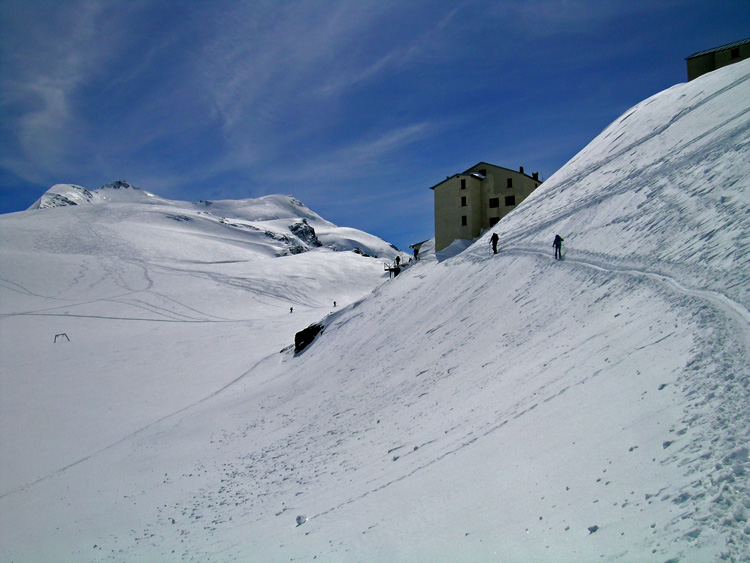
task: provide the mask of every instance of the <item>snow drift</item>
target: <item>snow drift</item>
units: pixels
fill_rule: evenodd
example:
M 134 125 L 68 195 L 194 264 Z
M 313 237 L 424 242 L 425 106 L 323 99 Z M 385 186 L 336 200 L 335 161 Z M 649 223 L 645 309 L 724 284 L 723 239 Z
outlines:
M 49 250 L 55 237 L 27 213 L 2 218 L 3 427 L 2 558 L 10 560 L 214 560 L 669 561 L 746 560 L 749 551 L 750 313 L 748 248 L 750 227 L 750 62 L 742 62 L 658 94 L 626 112 L 494 229 L 500 236 L 500 255 L 489 256 L 489 233 L 451 260 L 424 260 L 360 300 L 353 287 L 346 307 L 325 307 L 291 277 L 239 281 L 250 269 L 239 262 L 217 272 L 173 250 L 168 261 L 152 255 L 151 244 L 135 246 L 139 232 L 128 228 L 88 235 L 90 221 L 59 209 L 47 209 L 71 228 L 57 245 L 69 252 L 58 260 Z M 71 451 L 50 448 L 40 456 L 25 438 L 43 432 L 44 420 L 28 416 L 21 407 L 43 399 L 48 408 L 70 413 L 72 403 L 97 412 L 96 402 L 132 393 L 150 402 L 122 420 L 100 409 L 95 419 L 110 429 L 77 428 Z M 310 273 L 311 285 L 339 256 L 366 257 L 323 249 L 273 260 Z M 325 329 L 303 353 L 295 356 L 290 322 L 301 308 L 297 330 L 322 318 Z M 41 341 L 61 326 L 53 315 L 86 340 L 55 345 Z M 119 262 L 90 260 L 94 249 L 120 248 Z M 552 260 L 553 234 L 565 237 L 563 261 Z M 295 314 L 281 313 L 283 295 L 296 298 Z M 137 321 L 117 311 L 137 304 L 144 312 Z M 82 286 L 91 297 L 67 304 Z M 219 250 L 206 245 L 201 261 Z M 175 323 L 148 323 L 152 315 Z M 111 376 L 116 388 L 98 381 Z M 47 385 L 63 395 L 45 395 Z

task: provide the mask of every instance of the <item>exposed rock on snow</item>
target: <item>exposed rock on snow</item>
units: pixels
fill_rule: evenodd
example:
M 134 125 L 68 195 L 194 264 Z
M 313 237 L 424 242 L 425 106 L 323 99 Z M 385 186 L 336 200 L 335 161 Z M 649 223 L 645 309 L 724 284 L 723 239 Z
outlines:
M 297 238 L 310 248 L 314 248 L 322 246 L 322 244 L 316 235 L 315 231 L 308 223 L 306 219 L 304 219 L 300 222 L 292 225 L 288 228 Z
M 295 344 L 294 351 L 296 355 L 301 352 L 306 348 L 307 348 L 324 329 L 324 325 L 317 323 L 313 323 L 306 328 L 296 333 L 295 338 Z
M 99 188 L 103 190 L 112 189 L 130 189 L 139 190 L 139 188 L 132 186 L 127 182 L 123 180 L 118 180 L 116 181 L 105 185 Z

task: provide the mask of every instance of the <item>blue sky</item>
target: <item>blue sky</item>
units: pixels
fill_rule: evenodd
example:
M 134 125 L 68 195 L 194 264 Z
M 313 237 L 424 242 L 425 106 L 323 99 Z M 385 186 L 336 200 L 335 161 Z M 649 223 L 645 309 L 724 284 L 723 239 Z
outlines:
M 0 213 L 24 210 L 55 183 L 74 183 L 93 190 L 119 178 L 170 199 L 238 199 L 276 193 L 292 194 L 331 222 L 375 233 L 402 248 L 433 236 L 432 185 L 481 161 L 538 172 L 547 179 L 625 110 L 649 96 L 686 79 L 685 57 L 695 52 L 750 36 L 750 2 L 726 0 L 393 1 L 383 0 L 314 1 L 134 0 L 1 0 L 0 5 Z

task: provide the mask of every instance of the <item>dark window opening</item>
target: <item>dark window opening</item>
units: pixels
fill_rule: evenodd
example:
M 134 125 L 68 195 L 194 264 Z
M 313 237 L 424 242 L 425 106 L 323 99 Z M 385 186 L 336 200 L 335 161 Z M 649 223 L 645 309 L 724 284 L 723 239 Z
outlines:
M 467 216 L 462 216 L 461 221 L 462 226 L 467 226 Z
M 516 205 L 515 196 L 506 196 L 505 199 L 505 206 L 510 207 L 510 206 L 514 206 Z
M 489 201 L 489 208 L 499 208 L 499 198 L 490 198 Z
M 507 188 L 511 188 L 513 187 L 512 182 L 512 178 L 507 178 Z
M 461 199 L 461 206 L 463 207 L 467 206 L 467 200 L 466 196 L 462 196 Z
M 487 173 L 486 169 L 482 169 L 477 172 L 481 175 L 486 177 Z
M 500 219 L 498 218 L 500 217 L 492 217 L 490 218 L 489 219 L 489 223 L 490 227 L 491 227 L 498 223 Z
M 465 179 L 461 179 L 460 189 L 466 189 L 466 181 Z
M 731 59 L 739 58 L 740 55 L 739 50 L 740 52 L 739 47 L 736 47 L 731 49 L 730 56 Z

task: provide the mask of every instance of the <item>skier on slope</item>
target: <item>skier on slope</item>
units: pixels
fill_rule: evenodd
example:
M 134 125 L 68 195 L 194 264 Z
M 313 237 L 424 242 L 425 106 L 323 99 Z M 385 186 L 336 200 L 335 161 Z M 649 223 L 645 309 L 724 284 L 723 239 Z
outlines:
M 555 259 L 561 259 L 562 257 L 561 249 L 562 243 L 564 240 L 561 236 L 556 234 L 553 242 L 553 246 L 555 250 Z
M 490 241 L 492 248 L 494 254 L 497 254 L 497 246 L 499 238 L 498 234 L 494 232 L 490 240 Z

